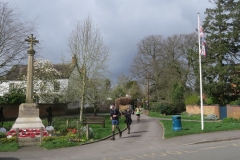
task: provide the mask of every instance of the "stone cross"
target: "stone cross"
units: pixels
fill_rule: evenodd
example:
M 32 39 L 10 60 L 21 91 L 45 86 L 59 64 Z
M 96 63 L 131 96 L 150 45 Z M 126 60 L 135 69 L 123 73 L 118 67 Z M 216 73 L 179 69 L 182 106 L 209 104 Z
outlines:
M 38 42 L 40 41 L 36 40 L 36 36 L 34 39 L 33 34 L 30 34 L 32 35 L 24 40 L 30 43 L 30 47 L 29 50 L 34 50 L 33 47 L 33 45 L 37 44 L 35 43 L 40 43 Z
M 27 76 L 27 80 L 26 97 L 26 103 L 33 103 L 33 72 L 34 74 L 33 69 L 34 71 L 33 65 L 35 50 L 34 52 L 33 45 L 34 45 L 40 41 L 36 40 L 36 36 L 35 38 L 33 38 L 33 34 L 31 34 L 31 36 L 24 40 L 28 42 L 29 42 L 30 46 L 31 47 L 27 50 L 28 56 L 28 61 Z

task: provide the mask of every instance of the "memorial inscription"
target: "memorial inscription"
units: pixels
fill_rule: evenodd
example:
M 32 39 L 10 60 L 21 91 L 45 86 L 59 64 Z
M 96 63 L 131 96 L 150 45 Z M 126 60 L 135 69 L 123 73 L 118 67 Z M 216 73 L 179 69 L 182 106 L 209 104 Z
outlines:
M 39 117 L 39 112 L 38 105 L 34 103 L 24 103 L 20 105 L 19 108 L 19 117 L 22 118 L 35 117 Z

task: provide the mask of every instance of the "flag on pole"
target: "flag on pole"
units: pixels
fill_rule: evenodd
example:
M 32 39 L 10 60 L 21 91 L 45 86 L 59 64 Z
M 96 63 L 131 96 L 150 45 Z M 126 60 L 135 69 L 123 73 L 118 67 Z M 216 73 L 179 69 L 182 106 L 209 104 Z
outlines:
M 200 50 L 200 54 L 206 57 L 207 51 L 207 47 L 205 38 L 204 33 L 200 20 L 199 21 L 199 34 L 201 47 Z
M 199 65 L 200 81 L 200 93 L 201 109 L 201 127 L 203 131 L 204 127 L 204 123 L 203 112 L 204 111 L 203 109 L 203 105 L 202 90 L 202 72 L 201 61 L 201 57 L 202 55 L 206 56 L 206 43 L 203 31 L 203 29 L 200 23 L 199 12 L 198 14 L 198 32 L 199 48 Z

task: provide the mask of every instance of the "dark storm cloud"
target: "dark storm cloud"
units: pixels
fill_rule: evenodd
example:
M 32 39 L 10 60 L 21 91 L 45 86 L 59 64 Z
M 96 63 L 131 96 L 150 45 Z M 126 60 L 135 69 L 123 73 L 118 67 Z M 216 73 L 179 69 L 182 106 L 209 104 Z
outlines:
M 16 12 L 22 14 L 23 21 L 26 21 L 24 17 L 28 20 L 36 20 L 38 28 L 38 38 L 42 46 L 41 47 L 40 55 L 45 59 L 49 59 L 54 63 L 61 63 L 61 54 L 64 54 L 70 61 L 71 55 L 68 49 L 67 40 L 77 21 L 83 21 L 89 14 L 91 17 L 93 22 L 101 31 L 105 44 L 109 47 L 111 55 L 109 58 L 109 63 L 110 77 L 116 80 L 118 75 L 123 74 L 128 75 L 131 64 L 134 57 L 137 53 L 137 44 L 144 38 L 149 35 L 158 35 L 169 36 L 175 34 L 190 33 L 194 32 L 197 27 L 197 14 L 199 11 L 203 21 L 205 9 L 213 6 L 206 0 L 125 0 L 45 0 L 3 0 L 9 3 L 9 5 L 16 9 Z

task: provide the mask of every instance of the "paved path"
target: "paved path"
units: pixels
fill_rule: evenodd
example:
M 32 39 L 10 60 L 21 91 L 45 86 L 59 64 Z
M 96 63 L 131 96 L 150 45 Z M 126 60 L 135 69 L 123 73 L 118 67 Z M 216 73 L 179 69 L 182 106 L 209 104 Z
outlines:
M 73 160 L 80 159 L 84 160 L 91 159 L 91 160 L 98 159 L 107 160 L 111 160 L 114 158 L 106 158 L 109 157 L 121 157 L 121 155 L 129 155 L 133 153 L 137 155 L 145 153 L 147 151 L 152 151 L 156 153 L 161 150 L 169 149 L 172 147 L 182 146 L 195 143 L 201 143 L 213 141 L 217 141 L 235 139 L 240 139 L 240 130 L 234 131 L 221 132 L 198 134 L 200 135 L 192 135 L 179 137 L 175 137 L 170 139 L 163 139 L 163 130 L 162 125 L 158 122 L 159 118 L 152 118 L 145 115 L 141 115 L 141 122 L 136 124 L 136 118 L 137 117 L 133 116 L 133 123 L 131 126 L 131 134 L 127 134 L 127 131 L 124 131 L 121 138 L 116 134 L 116 140 L 112 141 L 108 139 L 98 142 L 90 144 L 79 146 L 67 148 L 58 149 L 50 150 L 45 150 L 37 146 L 25 147 L 16 152 L 0 152 L 0 160 L 20 160 L 18 159 L 27 160 Z

